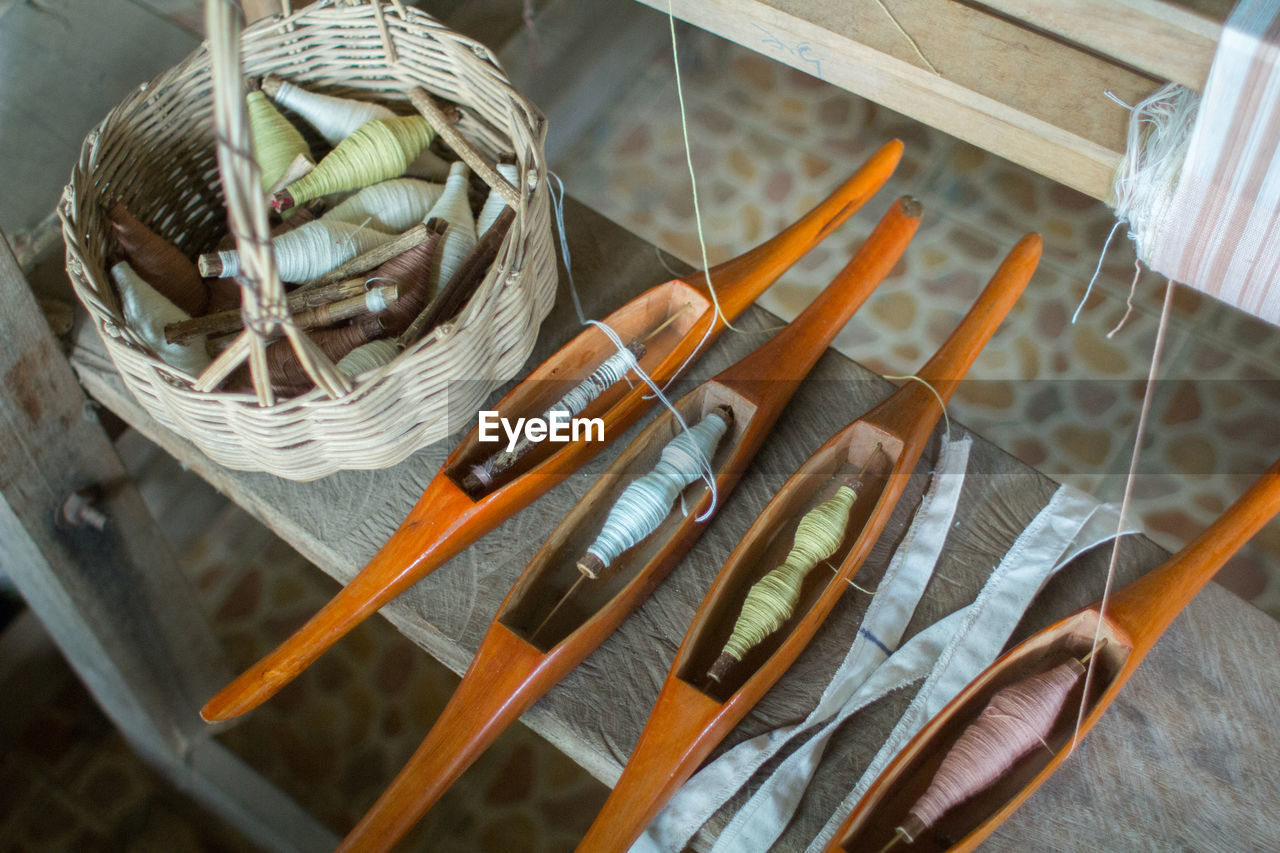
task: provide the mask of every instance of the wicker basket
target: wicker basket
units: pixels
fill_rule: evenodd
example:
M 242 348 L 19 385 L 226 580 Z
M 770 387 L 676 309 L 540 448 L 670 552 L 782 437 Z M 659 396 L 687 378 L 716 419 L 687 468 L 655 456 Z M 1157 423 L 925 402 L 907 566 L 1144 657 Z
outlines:
M 238 469 L 267 471 L 294 480 L 316 479 L 338 470 L 387 467 L 464 425 L 491 390 L 520 369 L 554 300 L 556 277 L 543 158 L 544 120 L 535 107 L 514 91 L 486 47 L 449 30 L 428 15 L 399 3 L 351 5 L 325 0 L 298 13 L 265 20 L 243 32 L 228 0 L 208 0 L 210 43 L 118 105 L 87 138 L 60 205 L 69 274 L 126 385 L 156 420 L 190 440 L 219 464 Z M 383 366 L 351 383 L 291 324 L 267 239 L 267 222 L 256 165 L 250 155 L 238 56 L 246 76 L 276 73 L 321 92 L 403 104 L 408 90 L 416 86 L 461 106 L 459 129 L 486 159 L 514 152 L 523 178 L 515 221 L 482 285 L 461 313 Z M 124 202 L 137 217 L 192 256 L 213 246 L 224 231 L 224 205 L 244 261 L 245 336 L 204 374 L 204 383 L 162 362 L 126 324 L 106 269 L 113 242 L 105 212 L 116 200 Z M 276 401 L 257 362 L 266 341 L 284 330 L 319 387 L 299 397 Z M 199 390 L 247 359 L 253 369 L 256 394 Z

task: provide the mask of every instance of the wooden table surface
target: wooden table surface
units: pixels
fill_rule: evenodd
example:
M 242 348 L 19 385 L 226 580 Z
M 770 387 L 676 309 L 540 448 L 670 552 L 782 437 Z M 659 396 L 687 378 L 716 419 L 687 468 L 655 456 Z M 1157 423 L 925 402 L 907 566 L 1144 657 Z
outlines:
M 1280 828 L 1280 624 L 1212 583 L 1177 621 L 1104 719 L 1065 767 L 991 838 L 990 850 L 1275 849 Z M 828 351 L 797 395 L 759 456 L 698 545 L 643 608 L 591 657 L 523 717 L 525 722 L 605 783 L 613 783 L 636 740 L 678 645 L 710 581 L 740 536 L 789 474 L 829 436 L 885 396 L 893 386 L 837 353 Z M 82 322 L 71 359 L 84 385 L 94 397 L 251 512 L 327 573 L 344 582 L 354 575 L 406 514 L 457 439 L 442 441 L 393 468 L 375 472 L 345 472 L 308 484 L 222 468 L 151 419 L 122 385 L 92 327 Z M 382 610 L 405 635 L 456 672 L 464 671 L 501 599 L 541 542 L 647 418 L 612 449 Z M 969 601 L 1009 546 L 1054 492 L 1055 483 L 979 438 L 975 444 L 955 528 L 908 635 Z M 571 200 L 566 209 L 574 269 L 586 312 L 597 318 L 648 286 L 669 279 L 652 246 Z M 778 849 L 800 849 L 832 813 L 910 700 L 910 692 L 889 698 L 853 719 L 834 740 L 815 784 Z M 847 647 L 869 599 L 851 588 L 801 659 L 729 739 L 729 744 L 804 716 Z M 1015 632 L 1014 642 L 1100 595 L 1108 556 L 1103 549 L 1083 556 L 1046 587 Z M 860 577 L 861 585 L 873 589 L 920 498 L 936 448 L 931 448 Z M 764 335 L 727 332 L 696 366 L 682 391 L 754 349 Z M 542 330 L 530 368 L 577 332 L 577 323 L 562 277 L 561 297 Z M 1164 552 L 1143 537 L 1129 537 L 1122 547 L 1118 581 L 1130 580 L 1163 560 Z M 777 326 L 773 315 L 752 307 L 738 324 L 745 331 Z M 423 735 L 434 721 L 419 720 Z

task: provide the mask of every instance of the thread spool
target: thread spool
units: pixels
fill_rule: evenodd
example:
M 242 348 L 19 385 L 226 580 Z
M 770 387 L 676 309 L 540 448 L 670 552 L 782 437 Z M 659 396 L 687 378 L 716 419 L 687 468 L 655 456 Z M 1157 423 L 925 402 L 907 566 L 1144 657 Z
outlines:
M 299 155 L 304 155 L 309 159 L 309 147 L 300 133 L 276 108 L 261 91 L 255 90 L 245 94 L 254 154 L 259 167 L 263 190 L 274 186 Z
M 268 75 L 262 82 L 262 90 L 278 104 L 294 112 L 312 125 L 331 146 L 335 146 L 366 122 L 373 119 L 394 117 L 395 113 L 384 105 L 360 100 L 332 96 L 316 93 L 272 75 Z M 406 175 L 431 181 L 443 181 L 448 173 L 449 163 L 428 149 L 424 149 L 405 170 Z
M 493 224 L 501 213 L 507 206 L 506 198 L 496 189 L 490 189 L 489 193 L 480 212 L 476 218 L 476 228 L 477 236 L 483 236 Z M 498 172 L 512 184 L 518 186 L 518 167 L 515 163 L 505 162 L 499 162 L 496 167 Z
M 734 420 L 732 409 L 725 405 L 716 407 L 687 432 L 678 433 L 663 449 L 658 462 L 652 471 L 628 485 L 610 511 L 599 534 L 576 565 L 581 574 L 592 580 L 605 579 L 617 558 L 655 531 L 670 512 L 681 492 L 703 474 L 703 460 L 710 460 Z
M 394 238 L 384 232 L 347 223 L 317 220 L 282 234 L 272 240 L 278 272 L 283 281 L 302 282 L 317 278 L 344 263 Z M 239 275 L 241 271 L 239 252 L 232 250 L 200 255 L 199 270 L 206 275 L 225 278 Z
M 362 374 L 375 369 L 391 362 L 399 352 L 399 348 L 393 341 L 386 339 L 380 339 L 371 341 L 356 348 L 338 361 L 337 366 L 340 371 L 350 378 L 354 379 Z
M 449 228 L 438 256 L 438 263 L 432 277 L 434 286 L 438 286 L 450 280 L 477 243 L 475 220 L 468 200 L 469 188 L 469 169 L 465 163 L 455 162 L 451 166 L 444 190 L 428 214 L 448 222 Z
M 443 241 L 447 240 L 449 227 L 444 221 L 433 218 L 427 221 L 428 237 L 424 242 L 387 261 L 374 270 L 369 280 L 386 280 L 396 283 L 399 288 L 399 299 L 386 311 L 382 320 L 385 333 L 392 337 L 400 335 L 427 306 L 432 299 L 433 289 L 429 274 L 441 249 Z
M 272 238 L 277 237 L 315 220 L 320 217 L 317 213 L 318 202 L 294 208 L 290 211 L 292 215 L 287 219 L 283 219 L 271 227 L 269 234 Z M 236 249 L 235 234 L 227 233 L 216 244 L 215 251 L 227 251 Z M 206 285 L 210 285 L 219 279 L 206 279 Z M 211 292 L 210 296 L 211 302 L 214 296 Z M 210 311 L 218 309 L 210 307 Z M 236 305 L 240 304 L 237 297 Z
M 359 225 L 363 224 L 391 233 L 399 233 L 427 219 L 432 208 L 444 192 L 445 186 L 411 178 L 398 178 L 377 183 L 362 189 L 325 213 L 320 219 L 327 221 L 341 221 Z
M 340 143 L 308 174 L 274 195 L 272 203 L 277 211 L 285 211 L 308 200 L 338 192 L 360 189 L 381 181 L 401 176 L 420 152 L 429 146 L 435 133 L 424 118 L 414 115 L 374 119 L 365 123 Z
M 332 362 L 339 362 L 355 349 L 375 339 L 383 333 L 377 315 L 366 314 L 345 326 L 307 332 L 308 336 Z M 268 375 L 273 388 L 283 393 L 294 394 L 305 392 L 314 385 L 288 339 L 282 338 L 267 346 L 266 353 Z M 251 388 L 251 378 L 247 364 L 237 369 L 227 380 L 227 390 L 242 391 Z
M 694 427 L 675 436 L 661 451 L 659 461 L 650 472 L 629 484 L 609 511 L 600 533 L 576 564 L 579 576 L 533 631 L 530 638 L 535 638 L 569 600 L 584 581 L 604 579 L 617 572 L 614 560 L 654 532 L 670 512 L 677 498 L 688 485 L 702 476 L 704 461 L 708 463 L 734 419 L 732 409 L 725 404 L 716 407 Z
M 1039 746 L 1048 748 L 1047 740 L 1069 694 L 1085 673 L 1084 663 L 1073 658 L 1047 671 L 1004 688 L 991 698 L 977 719 L 965 729 L 941 762 L 929 787 L 913 805 L 891 841 L 882 849 L 883 853 L 902 841 L 912 843 L 954 807 L 988 789 L 1025 756 Z
M 177 247 L 158 235 L 134 217 L 122 203 L 116 203 L 106 212 L 117 240 L 133 272 L 171 303 L 190 316 L 198 316 L 206 310 L 209 294 L 195 266 Z
M 189 315 L 153 287 L 138 274 L 127 261 L 121 261 L 111 268 L 110 273 L 120 295 L 123 315 L 130 328 L 166 363 L 193 376 L 199 375 L 210 362 L 202 337 L 185 344 L 171 344 L 165 339 L 164 330 L 166 324 L 190 319 Z
M 644 345 L 634 339 L 624 351 L 616 352 L 607 359 L 586 379 L 563 396 L 543 412 L 542 417 L 549 420 L 551 413 L 565 412 L 570 418 L 575 416 L 607 389 L 633 369 L 645 352 Z M 472 468 L 463 478 L 463 487 L 473 493 L 481 493 L 513 467 L 535 444 L 523 435 L 516 445 L 510 450 L 499 451 Z
M 845 538 L 852 508 L 862 488 L 862 479 L 871 463 L 881 451 L 882 445 L 877 444 L 852 483 L 840 486 L 835 495 L 812 509 L 803 516 L 795 531 L 792 548 L 782 563 L 754 584 L 747 594 L 732 632 L 721 653 L 708 672 L 709 678 L 717 683 L 752 649 L 781 627 L 795 612 L 804 580 L 817 564 L 835 554 Z
M 395 115 L 388 107 L 379 104 L 353 99 L 326 95 L 310 91 L 273 75 L 269 75 L 262 79 L 262 91 L 279 105 L 295 113 L 316 129 L 331 146 L 336 146 L 369 120 L 382 118 L 390 118 Z
M 397 287 L 393 284 L 373 287 L 358 295 L 311 308 L 297 314 L 293 318 L 295 325 L 302 329 L 323 328 L 365 314 L 380 314 L 387 311 L 398 302 Z
M 451 319 L 460 312 L 482 284 L 497 255 L 502 243 L 514 220 L 515 212 L 507 207 L 499 216 L 493 227 L 480 239 L 454 274 L 437 292 L 431 302 L 400 335 L 400 345 L 407 346 L 417 340 L 423 332 Z

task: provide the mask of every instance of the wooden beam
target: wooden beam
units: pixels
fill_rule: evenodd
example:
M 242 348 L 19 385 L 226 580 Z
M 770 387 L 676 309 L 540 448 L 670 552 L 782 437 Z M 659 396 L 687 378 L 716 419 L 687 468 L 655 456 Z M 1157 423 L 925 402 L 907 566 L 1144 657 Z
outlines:
M 181 787 L 236 824 L 254 840 L 274 850 L 307 850 L 333 847 L 332 835 L 247 767 L 231 760 L 211 738 L 213 731 L 199 720 L 197 708 L 229 675 L 223 655 L 195 595 L 87 401 L 4 240 L 0 239 L 0 366 L 0 564 L 102 709 L 140 754 Z
M 1131 104 L 1159 86 L 1159 81 L 1000 17 L 952 0 L 884 0 L 884 6 L 873 2 L 843 3 L 828 0 L 673 0 L 676 16 L 1034 170 L 1095 197 L 1106 200 L 1123 151 L 1129 113 L 1106 97 L 1108 90 Z M 640 0 L 665 13 L 667 0 Z
M 1025 0 L 978 0 L 981 4 L 1026 24 L 1096 51 L 1120 63 L 1152 75 L 1199 91 L 1203 90 L 1225 19 L 1234 4 L 1234 0 Z

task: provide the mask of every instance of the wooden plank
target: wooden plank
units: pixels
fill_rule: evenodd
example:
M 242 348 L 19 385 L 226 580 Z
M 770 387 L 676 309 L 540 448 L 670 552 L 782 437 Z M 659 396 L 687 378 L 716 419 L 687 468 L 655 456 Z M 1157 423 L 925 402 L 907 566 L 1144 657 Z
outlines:
M 1105 97 L 1108 90 L 1131 104 L 1155 90 L 1159 82 L 1039 33 L 952 0 L 885 0 L 892 19 L 878 3 L 842 3 L 831 0 L 673 0 L 674 13 L 684 20 L 928 124 L 1095 197 L 1106 200 L 1124 148 L 1129 113 Z M 667 0 L 639 0 L 665 13 Z
M 305 850 L 332 839 L 326 830 L 246 768 L 238 769 L 215 755 L 210 766 L 220 772 L 218 779 L 208 775 L 192 758 L 222 749 L 206 744 L 212 731 L 200 723 L 197 710 L 206 695 L 229 675 L 222 653 L 192 589 L 125 471 L 46 324 L 4 240 L 0 234 L 0 299 L 7 308 L 0 316 L 0 554 L 0 563 L 95 699 L 136 750 L 174 780 L 271 849 Z M 87 487 L 101 494 L 93 509 L 103 524 L 67 522 L 62 511 L 68 496 Z
M 1280 654 L 1280 624 L 1212 585 L 1177 623 L 1071 763 L 999 833 L 1002 849 L 1063 849 L 1126 849 L 1172 848 L 1251 849 L 1280 832 L 1272 804 L 1280 791 L 1280 743 L 1272 723 L 1280 692 L 1274 662 Z M 589 659 L 523 717 L 524 721 L 601 780 L 614 781 L 653 704 L 676 647 L 712 577 L 749 523 L 786 478 L 822 441 L 885 395 L 890 385 L 837 353 L 828 353 L 799 392 L 762 452 L 697 546 L 641 609 Z M 119 381 L 92 330 L 78 338 L 73 362 L 94 396 L 255 514 L 341 582 L 348 580 L 397 526 L 451 448 L 447 441 L 420 451 L 397 467 L 377 472 L 342 472 L 307 485 L 220 468 L 150 419 Z M 459 673 L 467 666 L 501 598 L 548 533 L 634 434 L 383 609 L 382 613 L 423 648 Z M 932 585 L 908 633 L 971 599 L 994 564 L 1052 493 L 1055 484 L 978 438 L 959 512 L 938 572 L 947 580 Z M 569 200 L 565 211 L 577 282 L 588 316 L 601 316 L 642 289 L 667 278 L 649 245 Z M 809 650 L 730 738 L 730 743 L 802 717 L 845 652 L 869 599 L 852 591 L 839 604 Z M 909 691 L 878 704 L 838 734 L 800 813 L 778 849 L 799 849 L 849 789 L 910 698 Z M 1015 641 L 1099 596 L 1109 551 L 1089 553 L 1050 584 L 1015 632 Z M 858 582 L 873 590 L 925 487 L 933 453 L 920 467 Z M 758 345 L 760 335 L 725 334 L 676 393 L 722 369 Z M 571 302 L 564 293 L 546 322 L 530 367 L 578 330 Z M 1121 548 L 1119 580 L 1130 579 L 1164 559 L 1162 550 L 1137 536 Z M 735 324 L 747 332 L 777 325 L 773 316 L 754 308 Z M 1142 809 L 1129 808 L 1130 791 L 1143 788 Z M 1212 707 L 1231 708 L 1230 726 Z M 423 735 L 433 721 L 420 720 Z
M 1022 23 L 1035 27 L 1096 51 L 1121 63 L 1161 79 L 1169 80 L 1199 91 L 1203 90 L 1224 22 L 1235 0 L 1070 0 L 978 0 L 982 5 L 1001 12 Z

